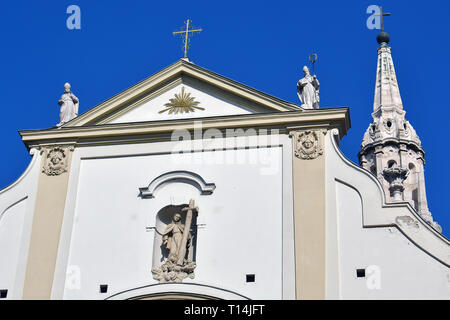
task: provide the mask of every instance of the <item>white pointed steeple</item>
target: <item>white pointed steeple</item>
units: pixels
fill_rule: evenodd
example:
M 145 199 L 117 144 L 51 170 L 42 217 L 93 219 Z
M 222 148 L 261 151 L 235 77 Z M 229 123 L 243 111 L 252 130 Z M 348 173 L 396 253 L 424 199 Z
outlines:
M 395 107 L 399 109 L 403 109 L 403 106 L 398 86 L 394 65 L 392 59 L 390 47 L 383 43 L 378 49 L 378 55 L 377 72 L 375 92 L 374 103 L 374 111 L 376 111 L 382 107 Z
M 358 155 L 360 166 L 372 172 L 382 184 L 385 191 L 387 202 L 409 201 L 423 219 L 441 233 L 441 228 L 433 219 L 427 204 L 424 174 L 424 151 L 419 138 L 411 124 L 406 120 L 399 88 L 389 44 L 389 35 L 383 31 L 376 37 L 379 44 L 376 82 L 372 117 L 373 121 L 369 126 L 364 136 L 361 146 L 361 150 Z

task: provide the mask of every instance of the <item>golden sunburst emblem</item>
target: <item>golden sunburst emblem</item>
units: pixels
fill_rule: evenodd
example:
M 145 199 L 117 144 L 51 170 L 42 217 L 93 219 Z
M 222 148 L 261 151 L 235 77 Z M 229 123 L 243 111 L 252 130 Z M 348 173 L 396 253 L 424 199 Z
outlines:
M 170 102 L 164 105 L 166 108 L 158 112 L 163 113 L 168 111 L 168 114 L 173 114 L 195 112 L 195 109 L 202 110 L 206 110 L 203 108 L 198 106 L 200 102 L 196 101 L 194 97 L 191 97 L 191 94 L 185 92 L 184 87 L 181 88 L 181 93 L 175 94 L 175 98 L 170 99 Z

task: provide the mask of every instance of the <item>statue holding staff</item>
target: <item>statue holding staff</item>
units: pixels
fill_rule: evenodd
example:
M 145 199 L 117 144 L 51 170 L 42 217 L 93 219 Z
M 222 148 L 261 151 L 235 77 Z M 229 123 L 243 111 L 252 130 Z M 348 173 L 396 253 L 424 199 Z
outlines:
M 316 75 L 311 76 L 310 72 L 307 66 L 304 66 L 303 69 L 304 74 L 304 78 L 300 79 L 297 84 L 297 93 L 300 100 L 302 104 L 301 107 L 305 109 L 319 109 L 319 87 L 320 85 Z

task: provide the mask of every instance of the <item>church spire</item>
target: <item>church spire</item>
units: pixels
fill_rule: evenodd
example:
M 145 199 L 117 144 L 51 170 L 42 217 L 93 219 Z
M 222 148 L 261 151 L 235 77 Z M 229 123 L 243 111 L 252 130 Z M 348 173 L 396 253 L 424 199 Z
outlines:
M 402 111 L 403 106 L 396 75 L 391 53 L 391 49 L 388 45 L 389 37 L 384 31 L 384 36 L 382 31 L 377 38 L 380 45 L 378 49 L 378 56 L 377 71 L 375 91 L 374 102 L 374 112 L 377 112 L 381 108 L 396 108 Z
M 413 127 L 406 119 L 392 57 L 389 44 L 390 38 L 384 30 L 376 37 L 379 44 L 376 81 L 375 88 L 373 111 L 372 115 L 373 121 L 365 132 L 358 157 L 361 166 L 374 174 L 382 184 L 385 191 L 387 202 L 410 202 L 422 218 L 440 233 L 442 228 L 434 221 L 428 208 L 426 194 L 424 171 L 425 153 L 420 140 Z M 379 13 L 383 18 L 383 11 Z
M 374 113 L 381 108 L 396 107 L 394 108 L 403 109 L 403 106 L 400 94 L 397 80 L 394 66 L 391 54 L 391 49 L 388 45 L 390 40 L 389 34 L 384 31 L 384 16 L 388 16 L 391 14 L 383 12 L 383 8 L 381 6 L 379 15 L 381 22 L 381 31 L 377 37 L 377 41 L 379 44 L 378 53 L 377 72 L 374 102 Z

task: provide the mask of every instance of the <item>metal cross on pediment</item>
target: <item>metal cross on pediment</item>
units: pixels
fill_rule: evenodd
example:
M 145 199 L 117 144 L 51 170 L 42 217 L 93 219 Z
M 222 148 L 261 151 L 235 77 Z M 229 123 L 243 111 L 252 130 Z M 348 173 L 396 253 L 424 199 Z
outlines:
M 190 37 L 192 37 L 195 32 L 200 32 L 203 30 L 200 28 L 195 29 L 191 24 L 192 21 L 188 18 L 186 22 L 185 20 L 185 29 L 183 30 L 173 32 L 173 35 L 181 35 L 183 39 L 184 58 L 187 58 L 187 52 L 190 46 Z
M 374 14 L 374 16 L 380 16 L 381 22 L 381 32 L 384 32 L 384 16 L 390 16 L 391 14 L 392 13 L 387 13 L 383 12 L 383 8 L 380 6 L 380 13 L 378 14 Z

